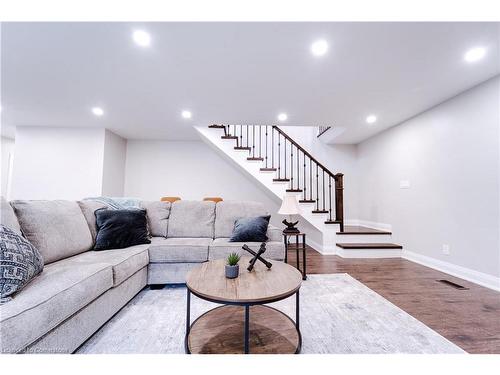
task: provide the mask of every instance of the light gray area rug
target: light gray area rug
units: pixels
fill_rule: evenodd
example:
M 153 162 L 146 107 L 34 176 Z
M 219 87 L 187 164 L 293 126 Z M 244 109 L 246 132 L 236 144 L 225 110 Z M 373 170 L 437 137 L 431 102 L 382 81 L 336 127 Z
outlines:
M 330 274 L 326 275 L 309 275 L 308 280 L 303 282 L 300 294 L 300 323 L 303 340 L 302 353 L 372 354 L 383 353 L 464 353 L 464 351 L 428 327 L 347 274 Z M 185 318 L 186 308 L 186 288 L 182 286 L 152 290 L 148 288 L 142 291 L 79 349 L 76 353 L 184 353 Z M 217 305 L 192 296 L 191 301 L 191 323 L 198 316 Z M 295 313 L 295 296 L 285 300 L 270 304 L 294 318 Z

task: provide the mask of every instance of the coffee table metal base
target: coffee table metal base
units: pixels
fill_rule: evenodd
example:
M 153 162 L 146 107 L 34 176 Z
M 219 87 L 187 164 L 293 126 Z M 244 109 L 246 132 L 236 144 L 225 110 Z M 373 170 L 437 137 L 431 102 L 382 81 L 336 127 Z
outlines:
M 299 291 L 295 291 L 296 309 L 295 322 L 283 312 L 263 304 L 253 303 L 231 303 L 214 301 L 201 296 L 197 297 L 214 302 L 223 304 L 199 316 L 191 325 L 190 320 L 191 294 L 196 294 L 187 289 L 187 304 L 185 346 L 186 353 L 253 353 L 277 353 L 296 354 L 300 352 L 302 341 L 299 325 L 299 304 L 300 298 Z

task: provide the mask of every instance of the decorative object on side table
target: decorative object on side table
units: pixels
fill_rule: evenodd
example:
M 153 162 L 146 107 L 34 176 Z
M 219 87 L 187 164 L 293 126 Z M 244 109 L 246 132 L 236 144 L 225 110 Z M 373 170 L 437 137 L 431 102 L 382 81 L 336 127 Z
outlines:
M 239 273 L 239 267 L 238 263 L 240 259 L 240 255 L 236 253 L 230 253 L 227 258 L 227 263 L 225 266 L 225 274 L 226 278 L 233 279 L 238 277 Z
M 269 270 L 272 266 L 272 263 L 268 261 L 261 257 L 261 256 L 266 250 L 266 244 L 267 243 L 263 242 L 260 247 L 258 252 L 256 253 L 245 244 L 241 248 L 248 252 L 254 256 L 249 262 L 249 265 L 247 269 L 250 273 L 252 271 L 257 260 L 259 260 L 266 265 L 266 266 Z
M 281 222 L 287 226 L 283 231 L 283 233 L 287 233 L 291 234 L 300 233 L 299 229 L 295 227 L 298 223 L 298 221 L 294 222 L 292 220 L 292 215 L 296 215 L 301 214 L 297 199 L 295 194 L 286 194 L 283 199 L 282 204 L 278 212 L 280 214 L 285 215 L 289 215 L 290 222 L 285 219 Z

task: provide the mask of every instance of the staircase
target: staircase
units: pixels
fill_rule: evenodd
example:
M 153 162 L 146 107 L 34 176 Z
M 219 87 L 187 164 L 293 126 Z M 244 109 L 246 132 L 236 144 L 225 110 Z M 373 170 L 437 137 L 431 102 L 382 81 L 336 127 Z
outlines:
M 322 236 L 320 243 L 312 243 L 313 247 L 325 254 L 337 254 L 344 257 L 399 257 L 401 253 L 401 246 L 390 243 L 391 232 L 362 227 L 346 226 L 344 221 L 343 188 L 343 173 L 333 173 L 322 164 L 277 126 L 241 125 L 211 125 L 207 127 L 195 127 L 204 141 L 255 179 L 271 193 L 279 203 L 286 193 L 296 194 L 301 208 L 301 217 L 318 230 Z

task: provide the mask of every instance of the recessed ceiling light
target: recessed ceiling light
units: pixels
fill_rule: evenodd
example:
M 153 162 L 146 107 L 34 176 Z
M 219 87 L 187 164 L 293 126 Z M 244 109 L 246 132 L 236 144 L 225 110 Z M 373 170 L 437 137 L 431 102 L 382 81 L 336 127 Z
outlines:
M 181 114 L 184 119 L 190 119 L 192 118 L 192 114 L 191 112 L 187 110 L 183 110 Z
M 100 117 L 104 115 L 104 112 L 102 108 L 98 107 L 93 107 L 91 110 L 94 115 Z
M 377 121 L 377 117 L 374 115 L 370 115 L 366 117 L 366 121 L 368 124 L 372 124 L 376 122 Z
M 325 55 L 328 50 L 328 43 L 324 40 L 317 40 L 319 41 L 315 41 L 311 46 L 311 53 L 315 56 L 321 56 Z
M 278 120 L 282 122 L 286 121 L 288 117 L 286 113 L 280 113 L 277 118 L 278 118 Z
M 151 38 L 150 34 L 143 30 L 135 30 L 133 33 L 133 39 L 136 44 L 140 46 L 145 47 L 150 46 L 151 42 Z
M 477 48 L 473 48 L 466 52 L 464 56 L 465 61 L 470 62 L 475 62 L 481 59 L 485 56 L 486 52 L 486 49 L 482 47 L 475 47 Z

